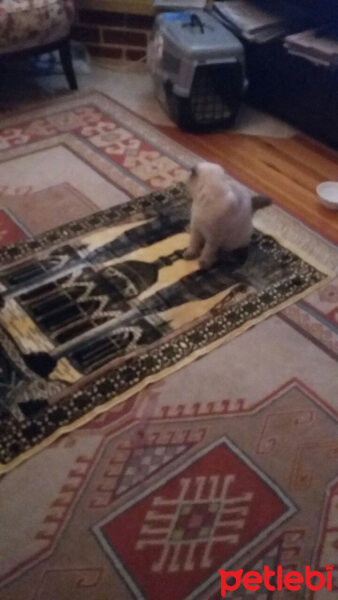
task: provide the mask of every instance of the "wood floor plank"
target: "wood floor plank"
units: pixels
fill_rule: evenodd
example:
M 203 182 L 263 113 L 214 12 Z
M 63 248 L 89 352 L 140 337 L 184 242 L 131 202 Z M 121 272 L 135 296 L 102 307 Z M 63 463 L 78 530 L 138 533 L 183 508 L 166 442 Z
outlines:
M 322 181 L 324 176 L 327 179 L 336 179 L 338 167 L 337 164 L 337 156 L 335 161 L 324 156 L 319 155 L 304 144 L 304 140 L 298 140 L 294 137 L 287 140 L 273 140 L 264 138 L 265 146 L 278 153 L 281 159 L 284 159 L 301 171 L 313 176 L 315 181 Z
M 253 136 L 229 132 L 199 135 L 184 132 L 174 127 L 163 126 L 159 128 L 167 135 L 206 160 L 220 163 L 235 177 L 259 193 L 271 196 L 276 203 L 333 242 L 338 244 L 338 212 L 329 211 L 320 205 L 315 189 L 319 183 L 326 180 L 338 180 L 338 152 L 337 152 L 302 134 L 298 134 L 290 138 L 276 138 Z

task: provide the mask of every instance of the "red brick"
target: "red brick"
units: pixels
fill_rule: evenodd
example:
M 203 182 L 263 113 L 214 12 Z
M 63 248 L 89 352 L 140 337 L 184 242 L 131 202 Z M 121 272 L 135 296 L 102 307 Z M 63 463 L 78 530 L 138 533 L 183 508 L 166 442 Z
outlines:
M 140 29 L 151 30 L 154 22 L 154 17 L 145 15 L 139 15 L 130 14 L 126 15 L 126 24 L 128 28 Z
M 145 56 L 145 52 L 144 50 L 130 49 L 126 49 L 126 58 L 129 60 L 135 60 L 135 61 L 143 59 Z
M 110 29 L 103 29 L 103 37 L 104 43 L 120 45 L 127 46 L 132 46 L 145 47 L 147 44 L 147 36 L 143 33 L 131 31 L 123 30 L 125 31 Z
M 126 15 L 124 14 L 106 11 L 92 10 L 87 10 L 83 9 L 79 11 L 79 19 L 81 23 L 85 23 L 91 25 L 121 26 L 125 25 L 125 19 Z
M 91 42 L 98 43 L 100 40 L 100 33 L 98 28 L 81 26 L 77 25 L 72 28 L 72 38 L 79 41 L 84 42 Z
M 111 47 L 96 45 L 88 45 L 87 48 L 90 54 L 94 56 L 100 56 L 108 58 L 117 59 L 118 59 L 122 58 L 123 52 L 122 48 L 115 47 Z

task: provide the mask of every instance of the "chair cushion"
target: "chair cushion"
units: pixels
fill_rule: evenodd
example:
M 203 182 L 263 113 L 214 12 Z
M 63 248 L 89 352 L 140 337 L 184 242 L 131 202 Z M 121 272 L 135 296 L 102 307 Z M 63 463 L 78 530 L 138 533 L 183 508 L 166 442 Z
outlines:
M 0 54 L 13 52 L 54 42 L 69 34 L 71 25 L 74 15 L 74 8 L 72 0 L 2 0 L 0 3 Z

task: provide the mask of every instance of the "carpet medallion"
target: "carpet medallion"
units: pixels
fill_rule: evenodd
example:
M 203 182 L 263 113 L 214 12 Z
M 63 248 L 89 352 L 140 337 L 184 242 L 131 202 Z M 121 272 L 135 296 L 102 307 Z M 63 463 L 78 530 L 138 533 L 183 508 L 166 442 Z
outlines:
M 222 439 L 196 453 L 193 460 L 186 461 L 177 472 L 173 472 L 169 481 L 128 504 L 115 514 L 110 515 L 95 527 L 96 535 L 136 596 L 157 600 L 159 593 L 164 600 L 171 600 L 174 591 L 176 598 L 196 597 L 218 577 L 217 566 L 231 566 L 261 540 L 270 535 L 296 512 L 296 508 L 279 488 L 262 472 L 228 439 Z M 150 571 L 145 572 L 143 566 L 147 562 Z M 129 532 L 127 544 L 125 537 L 126 527 Z

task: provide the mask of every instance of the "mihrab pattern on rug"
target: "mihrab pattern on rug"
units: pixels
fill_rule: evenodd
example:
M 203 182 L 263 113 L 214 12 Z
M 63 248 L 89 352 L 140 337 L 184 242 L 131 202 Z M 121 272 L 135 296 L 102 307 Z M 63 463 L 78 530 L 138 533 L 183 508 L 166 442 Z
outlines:
M 188 202 L 183 185 L 166 191 L 156 192 L 43 234 L 36 239 L 4 248 L 0 254 L 0 274 L 1 296 L 0 324 L 2 379 L 0 442 L 1 461 L 4 466 L 70 427 L 75 427 L 82 417 L 89 418 L 95 409 L 117 403 L 148 383 L 157 380 L 214 348 L 230 335 L 236 334 L 314 288 L 326 279 L 326 275 L 269 236 L 256 230 L 248 251 L 225 255 L 212 270 L 200 271 L 197 261 L 187 262 L 182 257 L 188 242 Z

